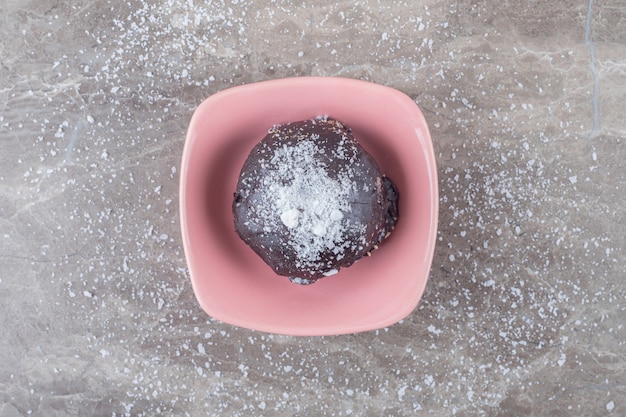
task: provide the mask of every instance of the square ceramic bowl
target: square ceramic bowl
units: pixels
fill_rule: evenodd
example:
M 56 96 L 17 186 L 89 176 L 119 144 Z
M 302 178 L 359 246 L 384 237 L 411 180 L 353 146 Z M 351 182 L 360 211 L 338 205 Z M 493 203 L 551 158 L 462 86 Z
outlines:
M 392 88 L 358 80 L 323 77 L 303 77 L 274 80 L 234 87 L 210 96 L 197 108 L 191 120 L 183 152 L 180 185 L 180 216 L 185 253 L 195 296 L 206 313 L 220 321 L 255 330 L 288 335 L 334 335 L 373 330 L 391 325 L 408 315 L 417 305 L 426 286 L 435 247 L 438 211 L 438 193 L 436 163 L 428 127 L 420 110 L 408 96 Z M 307 286 L 294 285 L 287 278 L 278 276 L 239 238 L 234 229 L 231 205 L 240 170 L 251 149 L 273 125 L 312 118 L 325 115 L 337 119 L 352 129 L 355 138 L 376 160 L 384 173 L 395 183 L 399 191 L 399 220 L 394 231 L 373 254 L 334 275 Z

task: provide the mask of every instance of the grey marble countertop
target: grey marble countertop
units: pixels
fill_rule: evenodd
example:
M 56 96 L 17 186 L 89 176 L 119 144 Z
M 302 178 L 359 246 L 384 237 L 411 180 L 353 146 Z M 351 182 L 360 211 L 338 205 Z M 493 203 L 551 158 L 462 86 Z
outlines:
M 291 0 L 267 2 L 178 0 L 82 1 L 0 1 L 0 365 L 0 416 L 295 416 L 622 416 L 626 414 L 625 146 L 626 130 L 626 6 L 623 1 L 417 1 L 299 2 Z M 409 95 L 422 109 L 430 126 L 439 167 L 440 217 L 438 241 L 428 287 L 418 308 L 400 323 L 377 331 L 334 337 L 286 337 L 237 328 L 207 317 L 194 298 L 183 253 L 178 216 L 180 158 L 190 114 L 203 99 L 224 88 L 263 80 L 306 75 L 351 77 L 391 86 Z

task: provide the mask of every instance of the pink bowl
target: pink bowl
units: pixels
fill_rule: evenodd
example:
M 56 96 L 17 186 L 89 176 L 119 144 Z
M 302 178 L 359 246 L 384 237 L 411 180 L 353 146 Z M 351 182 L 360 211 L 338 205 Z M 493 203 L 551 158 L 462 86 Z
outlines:
M 290 335 L 334 335 L 372 330 L 390 325 L 407 316 L 418 304 L 426 285 L 434 251 L 437 230 L 438 198 L 436 163 L 428 127 L 420 110 L 410 98 L 397 90 L 368 82 L 339 78 L 302 77 L 261 82 L 227 89 L 208 98 L 197 108 L 191 120 L 183 152 L 180 185 L 180 211 L 183 242 L 193 288 L 198 301 L 207 314 L 226 323 L 257 330 Z M 313 118 L 325 114 L 351 127 L 355 137 L 378 162 L 382 170 L 398 186 L 400 220 L 392 234 L 371 257 L 364 258 L 335 275 L 308 286 L 299 286 L 275 274 L 235 233 L 231 208 L 233 195 L 241 168 L 250 150 L 274 124 Z

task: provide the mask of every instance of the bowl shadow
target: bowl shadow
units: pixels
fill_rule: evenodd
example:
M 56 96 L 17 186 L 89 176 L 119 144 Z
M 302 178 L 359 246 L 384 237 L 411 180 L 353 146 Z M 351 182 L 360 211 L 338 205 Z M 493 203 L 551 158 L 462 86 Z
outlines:
M 206 172 L 204 176 L 204 196 L 202 200 L 204 205 L 203 211 L 206 215 L 207 224 L 209 228 L 207 232 L 219 236 L 222 255 L 228 256 L 232 262 L 240 263 L 247 263 L 247 257 L 242 255 L 242 250 L 251 250 L 240 239 L 235 230 L 232 206 L 237 179 L 243 162 L 242 155 L 247 155 L 250 142 L 250 137 L 239 135 L 229 140 L 214 153 L 208 162 Z

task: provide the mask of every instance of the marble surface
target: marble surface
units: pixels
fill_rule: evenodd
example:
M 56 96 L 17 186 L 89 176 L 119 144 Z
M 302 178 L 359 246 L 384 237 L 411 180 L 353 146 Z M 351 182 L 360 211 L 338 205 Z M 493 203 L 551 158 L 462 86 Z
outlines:
M 112 1 L 4 0 L 0 4 L 0 337 L 0 416 L 148 416 L 159 415 L 288 416 L 622 416 L 626 414 L 625 185 L 626 7 L 623 0 L 577 1 L 317 1 L 276 0 L 269 2 L 175 0 Z M 178 184 L 185 131 L 193 110 L 205 97 L 231 86 L 263 80 L 302 75 L 341 76 L 383 83 L 405 92 L 421 107 L 431 128 L 440 174 L 440 230 L 430 280 L 421 304 L 402 322 L 382 330 L 344 336 L 300 338 L 259 333 L 221 323 L 205 315 L 195 300 L 186 269 L 178 221 Z

